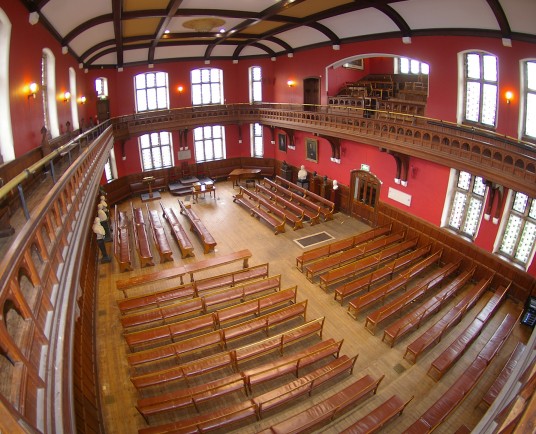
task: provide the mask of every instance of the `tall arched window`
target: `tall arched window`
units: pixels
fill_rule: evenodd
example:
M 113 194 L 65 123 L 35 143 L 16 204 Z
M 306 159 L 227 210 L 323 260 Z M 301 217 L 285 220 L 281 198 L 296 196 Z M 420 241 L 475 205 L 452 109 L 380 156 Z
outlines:
M 50 49 L 44 47 L 42 54 L 42 74 L 41 87 L 43 99 L 44 124 L 52 138 L 59 136 L 59 123 L 57 113 L 56 88 L 55 75 L 55 57 Z
M 257 66 L 253 66 L 249 68 L 250 101 L 251 103 L 256 102 L 262 102 L 262 71 L 261 67 Z
M 522 87 L 523 107 L 522 105 L 523 115 L 523 137 L 525 138 L 536 139 L 536 60 L 532 60 L 523 62 L 523 68 L 522 72 L 523 76 Z
M 104 99 L 108 98 L 108 89 L 107 78 L 103 77 L 100 77 L 95 80 L 95 89 L 97 93 L 97 97 L 100 99 Z
M 163 72 L 149 72 L 136 75 L 135 78 L 136 108 L 137 112 L 165 109 L 169 108 L 168 74 Z
M 10 161 L 15 158 L 14 145 L 11 122 L 9 94 L 9 61 L 10 47 L 11 29 L 12 25 L 4 11 L 0 8 L 0 113 L 3 113 L 0 117 L 0 163 Z
M 76 73 L 73 67 L 69 67 L 69 84 L 71 96 L 70 102 L 71 114 L 71 123 L 74 130 L 76 130 L 79 128 L 78 115 L 78 111 L 77 100 L 78 102 L 77 93 Z

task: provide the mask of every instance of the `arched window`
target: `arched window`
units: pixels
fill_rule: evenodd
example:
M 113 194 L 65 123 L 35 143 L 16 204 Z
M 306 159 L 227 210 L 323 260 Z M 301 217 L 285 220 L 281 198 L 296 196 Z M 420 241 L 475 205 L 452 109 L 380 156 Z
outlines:
M 263 134 L 263 127 L 260 123 L 251 124 L 251 157 L 263 157 L 264 153 Z
M 0 163 L 10 161 L 15 158 L 14 144 L 12 131 L 11 120 L 9 94 L 9 63 L 10 47 L 11 29 L 12 25 L 4 11 L 0 8 L 0 113 L 3 113 L 0 117 Z
M 136 108 L 137 112 L 165 109 L 169 108 L 168 74 L 163 72 L 149 72 L 136 75 L 135 78 Z
M 144 171 L 173 167 L 173 158 L 171 134 L 168 132 L 155 132 L 155 133 L 140 135 L 139 141 L 142 167 Z
M 225 131 L 223 126 L 214 125 L 210 126 L 198 127 L 193 130 L 195 156 L 196 162 L 211 161 L 224 159 L 226 158 L 225 141 Z
M 224 102 L 223 89 L 223 71 L 215 68 L 202 68 L 202 69 L 191 70 L 192 103 L 192 105 L 217 104 L 221 104 Z
M 73 129 L 76 130 L 79 128 L 78 111 L 77 100 L 78 102 L 77 93 L 76 73 L 73 67 L 69 67 L 69 84 L 71 96 L 70 102 L 71 114 L 72 121 L 71 121 Z
M 108 87 L 107 78 L 103 77 L 100 77 L 95 80 L 95 87 L 97 95 L 97 98 L 102 99 L 107 99 L 108 97 Z
M 56 88 L 55 77 L 55 57 L 50 49 L 44 47 L 42 54 L 42 72 L 41 87 L 43 99 L 44 124 L 52 138 L 59 136 L 59 123 L 57 113 Z
M 262 102 L 262 72 L 261 67 L 257 66 L 253 66 L 249 68 L 249 94 L 251 103 L 256 102 Z
M 523 137 L 525 138 L 536 139 L 536 60 L 532 60 L 523 62 L 522 75 L 523 73 L 522 90 L 523 103 L 522 107 L 523 113 Z

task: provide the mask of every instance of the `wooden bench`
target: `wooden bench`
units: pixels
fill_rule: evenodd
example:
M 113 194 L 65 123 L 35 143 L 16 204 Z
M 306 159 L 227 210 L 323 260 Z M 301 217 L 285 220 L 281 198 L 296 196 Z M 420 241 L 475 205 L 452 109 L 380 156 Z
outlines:
M 185 258 L 189 256 L 195 256 L 194 247 L 173 209 L 164 207 L 162 201 L 160 204 L 163 212 L 163 216 L 170 226 L 173 234 L 176 240 L 180 250 L 182 258 Z
M 217 244 L 216 242 L 204 224 L 191 207 L 187 207 L 181 200 L 179 200 L 180 208 L 181 208 L 180 212 L 187 217 L 190 222 L 190 230 L 198 235 L 202 243 L 204 252 L 206 254 L 213 250 Z
M 388 277 L 392 280 L 393 274 L 403 268 L 414 265 L 415 261 L 419 260 L 423 256 L 427 255 L 431 249 L 431 244 L 417 249 L 384 265 L 384 266 L 361 277 L 350 281 L 335 289 L 334 299 L 342 305 L 345 298 L 349 296 L 357 294 L 358 292 L 365 291 L 369 294 L 378 291 L 377 296 L 384 298 L 386 294 L 382 294 L 380 288 L 375 288 L 372 292 L 370 289 L 372 285 Z
M 244 269 L 240 269 L 232 272 L 211 276 L 181 285 L 167 289 L 124 299 L 117 302 L 121 313 L 123 315 L 129 312 L 144 309 L 149 309 L 156 306 L 163 306 L 185 298 L 191 298 L 200 296 L 202 292 L 248 282 L 248 281 L 267 277 L 269 273 L 269 264 L 267 263 Z
M 468 348 L 480 334 L 483 328 L 487 322 L 493 315 L 506 295 L 507 290 L 510 285 L 499 287 L 482 310 L 468 327 L 432 362 L 427 374 L 432 378 L 437 381 L 448 371 L 465 352 Z
M 518 342 L 514 350 L 511 354 L 500 373 L 489 388 L 484 396 L 481 401 L 482 402 L 489 406 L 491 406 L 496 398 L 499 394 L 508 380 L 513 371 L 518 363 L 526 348 L 526 347 L 522 342 Z
M 272 200 L 276 206 L 278 206 L 285 214 L 286 218 L 293 226 L 293 230 L 303 228 L 304 210 L 282 197 L 275 195 L 273 191 L 260 184 L 256 184 L 255 189 L 259 194 L 263 194 L 268 200 Z
M 401 242 L 385 248 L 375 254 L 331 270 L 319 276 L 319 284 L 321 288 L 327 291 L 330 285 L 335 284 L 354 277 L 361 273 L 365 272 L 369 267 L 378 266 L 383 262 L 399 255 L 408 250 L 412 249 L 416 246 L 418 239 L 414 237 L 414 239 Z
M 377 432 L 383 428 L 388 423 L 397 416 L 401 415 L 408 404 L 413 400 L 414 396 L 412 396 L 409 400 L 405 401 L 397 395 L 393 395 L 377 407 L 342 432 L 340 434 L 369 434 Z
M 116 285 L 117 289 L 123 291 L 124 297 L 127 298 L 127 290 L 131 288 L 149 283 L 155 283 L 161 280 L 180 278 L 180 284 L 184 284 L 183 279 L 183 275 L 190 274 L 190 281 L 194 281 L 193 277 L 195 273 L 216 267 L 230 264 L 230 263 L 243 260 L 243 268 L 248 268 L 248 260 L 252 255 L 248 248 L 240 251 L 187 264 L 151 273 L 148 273 L 123 280 L 117 280 Z
M 244 206 L 249 210 L 251 215 L 260 218 L 274 228 L 274 232 L 276 235 L 281 232 L 285 232 L 285 223 L 287 218 L 285 213 L 280 209 L 273 205 L 267 200 L 255 194 L 241 186 L 240 187 L 240 192 L 233 196 L 233 201 Z M 244 199 L 244 195 L 248 197 Z
M 394 299 L 387 304 L 368 315 L 365 324 L 365 328 L 372 334 L 374 334 L 376 326 L 383 321 L 396 314 L 402 309 L 409 304 L 443 281 L 447 277 L 458 269 L 459 263 L 454 264 L 447 264 L 447 265 L 421 280 L 418 284 L 401 296 Z
M 422 304 L 409 312 L 388 326 L 384 331 L 382 341 L 393 347 L 397 340 L 408 333 L 415 328 L 419 328 L 424 321 L 436 312 L 441 309 L 445 302 L 456 295 L 472 277 L 477 266 L 470 270 L 462 272 L 450 282 L 437 294 L 428 299 Z
M 265 413 L 283 405 L 291 406 L 295 400 L 306 394 L 310 396 L 314 390 L 326 383 L 346 373 L 352 374 L 357 356 L 350 358 L 344 355 L 316 369 L 310 373 L 301 377 L 289 383 L 285 384 L 253 398 L 253 402 L 257 405 L 258 417 L 260 419 L 265 416 Z
M 419 434 L 431 432 L 435 429 L 457 408 L 476 385 L 486 369 L 507 340 L 517 322 L 517 318 L 512 315 L 507 314 L 501 323 L 470 365 L 463 372 L 447 391 L 418 418 L 405 432 L 409 434 Z
M 439 342 L 446 331 L 463 318 L 465 314 L 480 298 L 490 284 L 492 277 L 485 279 L 481 279 L 453 308 L 446 312 L 444 316 L 425 332 L 411 343 L 407 347 L 404 358 L 410 362 L 415 363 L 420 355 L 429 348 Z
M 149 239 L 147 233 L 142 210 L 141 208 L 134 208 L 132 202 L 130 202 L 133 219 L 132 220 L 135 244 L 141 267 L 154 265 L 153 258 L 149 243 Z
M 328 256 L 305 266 L 305 276 L 312 282 L 317 274 L 335 268 L 341 267 L 348 263 L 352 263 L 365 256 L 393 244 L 398 243 L 404 239 L 405 232 L 401 232 L 383 237 L 376 238 L 361 244 L 356 245 L 353 247 Z
M 147 214 L 148 213 L 151 232 L 153 236 L 153 240 L 159 254 L 161 263 L 169 261 L 173 261 L 172 255 L 172 251 L 170 246 L 164 229 L 157 211 L 155 210 L 150 210 L 146 203 Z
M 257 417 L 257 412 L 256 405 L 250 400 L 217 409 L 192 417 L 154 427 L 143 428 L 138 431 L 139 434 L 152 434 L 175 433 L 198 433 L 218 429 L 222 430 L 225 429 L 230 430 L 230 427 L 242 422 L 248 419 Z
M 141 389 L 181 380 L 187 381 L 189 377 L 194 377 L 226 368 L 232 367 L 235 372 L 239 372 L 239 364 L 276 350 L 282 355 L 287 347 L 306 338 L 317 335 L 321 338 L 324 324 L 324 316 L 305 323 L 279 334 L 236 349 L 208 356 L 171 368 L 138 375 L 132 375 L 130 380 L 137 389 Z
M 390 234 L 392 226 L 391 223 L 356 235 L 315 248 L 307 251 L 296 258 L 296 267 L 303 272 L 304 265 L 308 263 L 353 247 L 373 239 L 380 236 Z
M 367 396 L 372 394 L 376 394 L 377 389 L 384 376 L 376 380 L 368 374 L 344 388 L 318 403 L 294 415 L 287 419 L 273 425 L 269 428 L 258 433 L 259 434 L 290 434 L 306 432 L 311 432 L 329 423 L 350 409 L 355 407 L 358 401 Z
M 113 237 L 113 243 L 114 255 L 119 265 L 120 272 L 129 271 L 133 269 L 131 260 L 130 245 L 128 222 L 128 218 L 124 212 L 119 211 L 116 204 L 114 213 L 115 217 L 115 234 Z

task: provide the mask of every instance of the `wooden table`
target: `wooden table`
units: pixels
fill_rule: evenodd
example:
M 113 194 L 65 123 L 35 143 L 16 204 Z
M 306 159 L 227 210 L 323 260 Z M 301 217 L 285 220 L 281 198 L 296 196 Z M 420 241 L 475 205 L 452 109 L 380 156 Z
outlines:
M 213 184 L 209 189 L 206 184 L 202 184 L 199 189 L 194 188 L 193 186 L 192 191 L 193 200 L 196 204 L 198 201 L 198 196 L 202 194 L 204 197 L 207 192 L 209 193 L 209 198 L 213 193 L 215 199 L 215 194 L 216 188 Z
M 231 180 L 233 184 L 233 188 L 239 185 L 239 181 L 243 179 L 256 178 L 257 176 L 261 171 L 261 169 L 234 169 L 229 175 L 229 180 Z

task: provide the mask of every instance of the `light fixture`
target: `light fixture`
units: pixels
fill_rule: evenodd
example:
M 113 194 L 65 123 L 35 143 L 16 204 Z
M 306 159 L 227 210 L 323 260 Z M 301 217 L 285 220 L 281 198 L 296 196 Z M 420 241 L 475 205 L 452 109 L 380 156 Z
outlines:
M 506 91 L 505 94 L 506 103 L 509 104 L 510 104 L 512 99 L 513 99 L 513 92 L 509 91 Z
M 292 80 L 288 80 L 287 83 L 288 87 L 291 88 L 295 86 L 295 81 Z
M 209 17 L 203 18 L 194 19 L 187 21 L 183 23 L 183 27 L 194 30 L 194 31 L 203 33 L 210 32 L 213 28 L 217 27 L 221 28 L 225 24 L 225 20 L 218 18 Z
M 32 97 L 35 99 L 36 98 L 36 94 L 38 90 L 38 85 L 34 82 L 33 82 L 27 87 L 29 88 L 28 99 Z
M 184 91 L 184 87 L 181 85 L 180 84 L 177 88 L 177 89 L 179 93 L 183 93 Z
M 63 101 L 66 102 L 70 101 L 71 95 L 72 94 L 68 91 L 65 91 L 63 95 Z
M 85 104 L 86 102 L 86 98 L 85 96 L 81 96 L 79 100 L 81 104 Z

